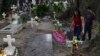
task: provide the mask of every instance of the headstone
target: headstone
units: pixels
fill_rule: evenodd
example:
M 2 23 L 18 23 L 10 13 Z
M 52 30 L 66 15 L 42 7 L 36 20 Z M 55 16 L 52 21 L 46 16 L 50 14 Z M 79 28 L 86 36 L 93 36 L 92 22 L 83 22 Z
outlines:
M 12 15 L 12 18 L 15 20 L 11 21 L 11 23 L 10 24 L 1 29 L 0 28 L 0 33 L 7 33 L 14 34 L 21 30 L 23 28 L 23 24 L 18 22 L 20 21 L 19 20 L 20 16 L 16 15 L 18 14 L 16 13 Z
M 11 38 L 11 35 L 7 35 L 7 38 L 3 38 L 4 42 L 7 42 L 8 43 L 8 47 L 5 48 L 6 54 L 9 55 L 14 55 L 14 53 L 16 49 L 16 47 L 12 45 L 12 42 L 15 42 L 15 38 Z
M 2 15 L 5 20 L 6 15 L 5 11 Z
M 39 24 L 35 19 L 31 18 L 31 26 L 32 28 L 38 26 Z
M 19 14 L 16 13 L 12 15 L 12 18 L 15 20 L 11 23 L 14 24 L 18 24 L 18 19 L 21 17 L 17 15 Z
M 23 28 L 23 25 L 20 23 L 19 22 L 20 15 L 19 17 L 17 13 L 15 13 L 12 15 L 13 21 L 11 21 L 11 23 L 0 30 L 0 33 L 9 33 L 13 34 L 18 32 L 19 31 Z
M 11 8 L 12 10 L 13 11 L 14 11 L 18 8 L 14 5 L 13 4 Z
M 29 40 L 26 46 L 25 52 L 24 56 L 53 56 L 53 50 L 52 39 L 52 35 L 50 34 L 34 34 Z
M 32 4 L 35 5 L 36 5 L 36 1 L 34 0 L 32 0 Z

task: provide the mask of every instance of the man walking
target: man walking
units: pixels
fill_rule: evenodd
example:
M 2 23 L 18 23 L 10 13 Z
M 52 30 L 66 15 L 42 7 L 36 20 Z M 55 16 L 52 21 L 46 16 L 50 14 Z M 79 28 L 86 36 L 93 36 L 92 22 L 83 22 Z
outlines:
M 90 7 L 88 7 L 87 10 L 85 17 L 85 28 L 82 40 L 84 41 L 86 37 L 85 37 L 88 32 L 88 40 L 91 40 L 91 38 L 92 26 L 94 22 L 95 16 L 94 12 L 92 11 Z

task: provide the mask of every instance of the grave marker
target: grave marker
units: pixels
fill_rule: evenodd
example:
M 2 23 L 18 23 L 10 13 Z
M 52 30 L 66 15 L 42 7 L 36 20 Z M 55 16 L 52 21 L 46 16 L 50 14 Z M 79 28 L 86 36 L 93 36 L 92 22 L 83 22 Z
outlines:
M 50 34 L 34 34 L 29 40 L 26 47 L 25 51 L 25 55 L 23 56 L 53 56 L 53 50 L 52 39 L 52 35 Z
M 5 20 L 6 14 L 4 11 L 2 15 Z
M 8 47 L 5 48 L 6 54 L 9 55 L 14 55 L 15 50 L 16 52 L 16 47 L 12 45 L 12 42 L 15 42 L 15 38 L 11 38 L 11 35 L 7 35 L 7 38 L 3 38 L 4 42 L 7 42 L 8 43 Z

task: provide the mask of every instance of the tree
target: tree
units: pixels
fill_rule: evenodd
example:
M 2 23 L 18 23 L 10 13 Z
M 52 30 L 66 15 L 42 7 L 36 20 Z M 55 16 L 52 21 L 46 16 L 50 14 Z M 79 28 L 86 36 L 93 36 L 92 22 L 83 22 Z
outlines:
M 17 4 L 17 0 L 3 0 L 1 8 L 2 13 L 3 12 L 8 12 L 13 4 L 17 5 L 15 4 Z
M 78 0 L 76 2 L 76 7 L 79 8 L 80 6 L 80 1 Z

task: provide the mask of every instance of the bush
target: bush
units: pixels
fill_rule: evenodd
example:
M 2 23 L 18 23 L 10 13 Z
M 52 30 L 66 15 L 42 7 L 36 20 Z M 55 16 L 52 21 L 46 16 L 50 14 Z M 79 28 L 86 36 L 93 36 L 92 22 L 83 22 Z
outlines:
M 41 5 L 37 5 L 35 8 L 34 10 L 33 8 L 33 12 L 35 12 L 38 16 L 42 16 L 42 17 L 46 15 L 49 11 L 49 6 L 46 4 L 39 4 Z
M 54 4 L 54 5 L 53 8 L 54 6 L 54 11 L 58 13 L 62 12 L 64 7 L 62 2 L 57 3 L 59 4 Z
M 27 14 L 23 14 L 23 16 L 22 14 L 19 20 L 19 23 L 26 23 L 29 19 L 30 18 Z

